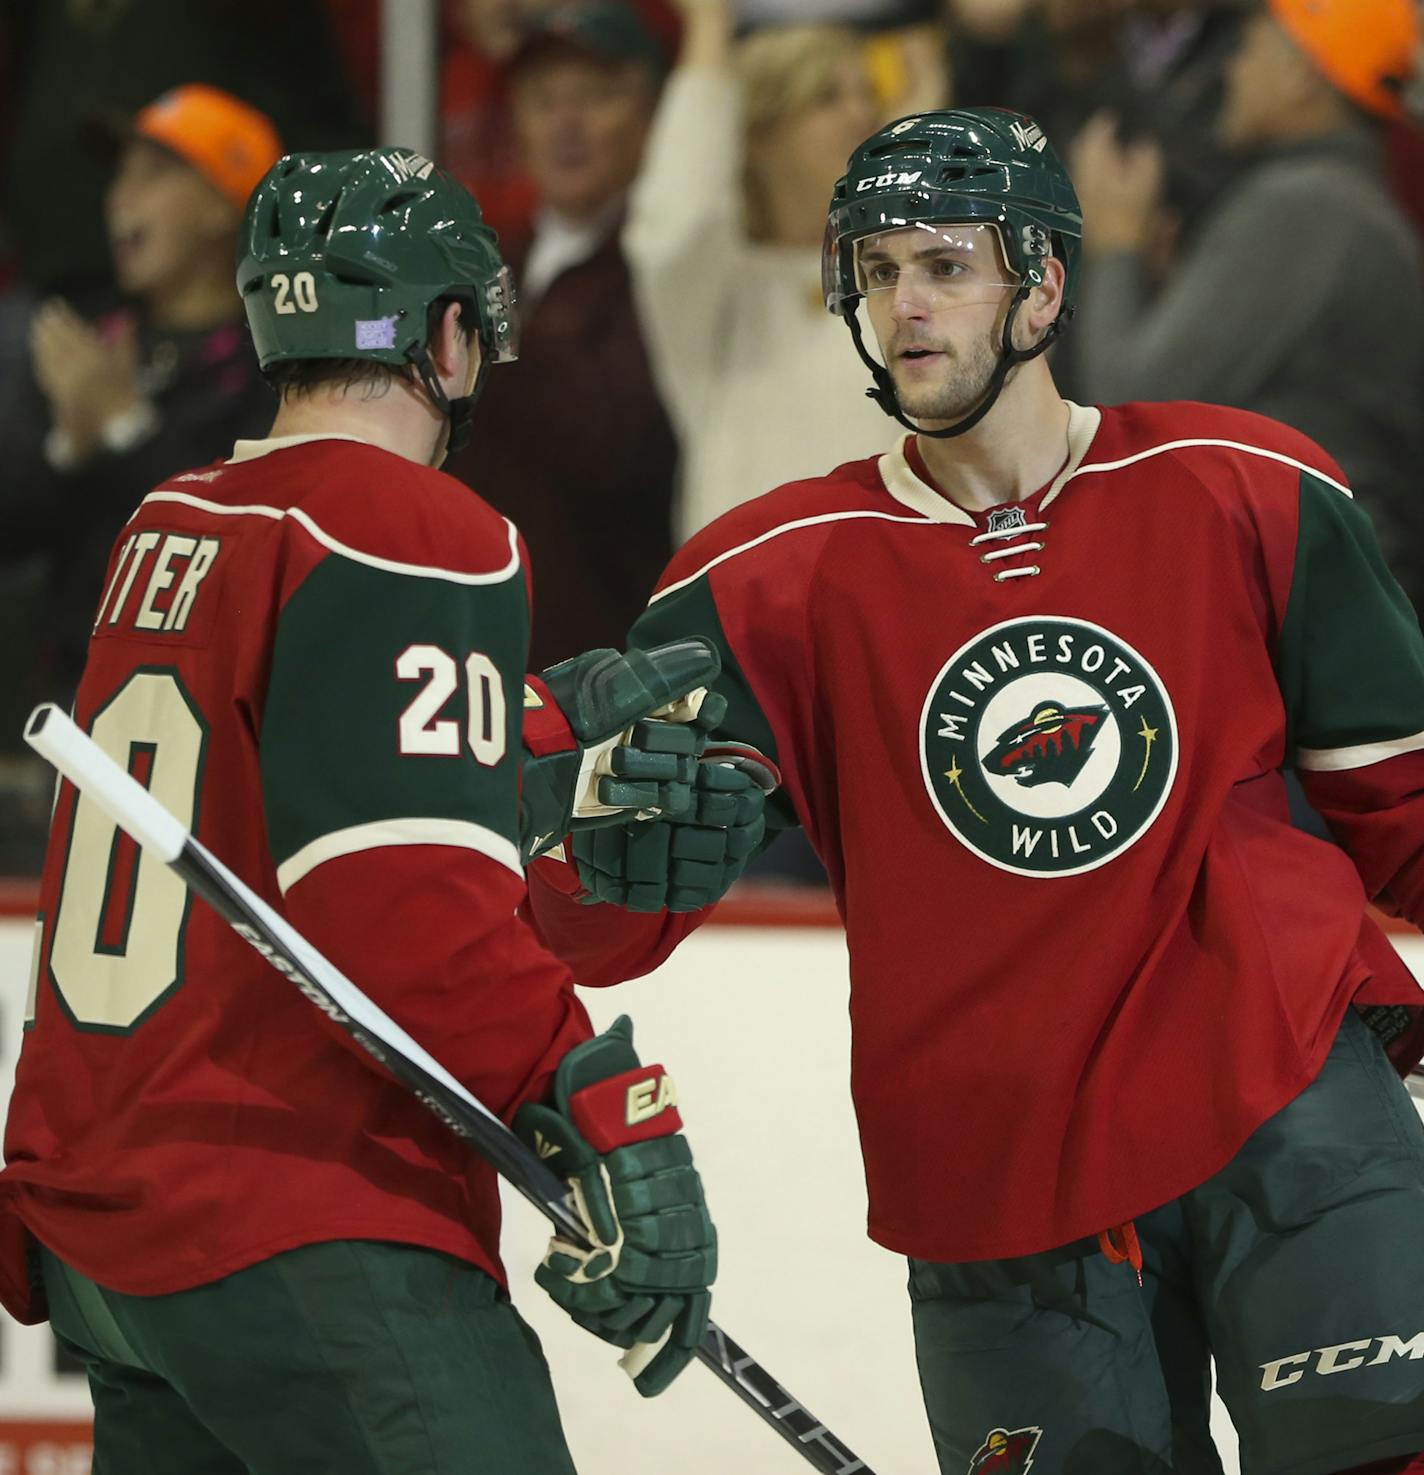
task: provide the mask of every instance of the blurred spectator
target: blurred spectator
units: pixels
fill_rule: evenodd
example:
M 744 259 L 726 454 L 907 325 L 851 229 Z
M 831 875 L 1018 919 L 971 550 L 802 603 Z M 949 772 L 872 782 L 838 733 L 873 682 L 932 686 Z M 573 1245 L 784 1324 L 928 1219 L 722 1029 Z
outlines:
M 1424 237 L 1424 125 L 1424 108 L 1410 117 L 1396 121 L 1387 129 L 1386 152 L 1390 182 L 1395 197 L 1420 234 Z
M 627 191 L 636 176 L 667 58 L 636 11 L 608 0 L 588 0 L 555 13 L 525 41 L 511 64 L 511 98 L 521 163 L 535 186 L 537 205 L 531 229 L 501 237 L 501 248 L 518 281 L 522 337 L 519 362 L 489 378 L 476 409 L 470 446 L 446 466 L 518 524 L 529 546 L 536 593 L 531 659 L 537 669 L 590 645 L 621 645 L 671 552 L 669 524 L 677 451 L 671 427 L 657 397 L 640 334 L 619 235 Z
M 90 118 L 111 109 L 131 113 L 170 87 L 198 80 L 241 94 L 269 115 L 293 148 L 353 147 L 369 136 L 369 122 L 360 115 L 322 0 L 76 0 L 0 0 L 0 15 L 14 46 L 12 125 L 0 163 L 0 209 L 12 238 L 21 274 L 40 294 L 81 291 L 110 284 L 103 226 L 104 172 L 82 147 L 81 131 Z
M 374 123 L 379 118 L 381 99 L 382 41 L 382 0 L 321 0 L 330 31 L 341 55 L 344 71 L 364 117 Z M 452 0 L 442 0 L 448 6 Z
M 739 27 L 824 23 L 876 27 L 906 26 L 928 21 L 936 17 L 939 0 L 735 0 L 735 16 Z
M 887 119 L 948 106 L 951 89 L 946 31 L 941 21 L 875 29 L 863 36 L 863 53 L 878 103 L 880 118 Z
M 1375 521 L 1386 557 L 1418 608 L 1424 593 L 1424 520 L 1417 470 L 1424 456 L 1424 271 L 1415 234 L 1387 192 L 1380 145 L 1384 121 L 1397 117 L 1420 37 L 1414 0 L 1272 0 L 1248 24 L 1230 68 L 1220 137 L 1249 162 L 1153 300 L 1145 288 L 1144 266 L 1161 187 L 1161 156 L 1151 143 L 1122 144 L 1109 117 L 1095 118 L 1078 141 L 1072 166 L 1087 224 L 1082 305 L 1074 335 L 1085 395 L 1107 404 L 1125 399 L 1203 399 L 1251 409 L 1290 423 L 1315 438 L 1340 462 Z
M 66 700 L 81 667 L 110 545 L 139 498 L 165 475 L 224 456 L 236 438 L 264 434 L 276 408 L 256 369 L 234 282 L 235 236 L 248 192 L 281 153 L 277 133 L 265 115 L 218 89 L 189 84 L 143 108 L 116 143 L 117 160 L 106 199 L 107 237 L 124 303 L 89 320 L 62 298 L 49 298 L 35 308 L 28 333 L 33 382 L 0 427 L 8 470 L 0 489 L 0 557 L 8 563 L 41 555 L 48 563 L 46 641 L 33 682 L 50 698 Z
M 439 103 L 441 163 L 474 193 L 486 218 L 502 237 L 527 231 L 535 202 L 535 188 L 523 166 L 511 107 L 509 66 L 526 29 L 541 10 L 549 8 L 545 0 L 447 0 L 445 11 L 446 34 L 442 48 Z
M 582 0 L 443 0 L 439 101 L 441 163 L 475 193 L 485 217 L 501 235 L 527 233 L 536 203 L 536 187 L 525 168 L 513 112 L 511 63 L 525 35 L 564 8 L 577 8 Z M 674 50 L 678 31 L 676 17 L 665 0 L 622 0 L 663 48 Z M 355 2 L 351 0 L 327 0 L 327 4 Z
M 1009 106 L 1032 114 L 1053 139 L 1071 139 L 1091 115 L 1107 106 L 1116 113 L 1125 132 L 1156 138 L 1165 154 L 1164 197 L 1179 225 L 1188 226 L 1219 193 L 1229 158 L 1213 138 L 1214 121 L 1220 110 L 1224 63 L 1234 48 L 1241 15 L 1251 0 L 946 0 L 956 101 L 963 106 Z
M 879 122 L 878 101 L 855 34 L 831 27 L 774 28 L 756 33 L 732 53 L 733 12 L 725 0 L 680 0 L 685 29 L 680 61 L 664 90 L 642 174 L 633 192 L 623 240 L 654 371 L 679 436 L 684 460 L 676 534 L 682 538 L 727 509 L 784 481 L 822 471 L 890 444 L 895 427 L 863 396 L 864 370 L 843 353 L 836 320 L 824 310 L 818 267 L 827 200 L 849 153 Z

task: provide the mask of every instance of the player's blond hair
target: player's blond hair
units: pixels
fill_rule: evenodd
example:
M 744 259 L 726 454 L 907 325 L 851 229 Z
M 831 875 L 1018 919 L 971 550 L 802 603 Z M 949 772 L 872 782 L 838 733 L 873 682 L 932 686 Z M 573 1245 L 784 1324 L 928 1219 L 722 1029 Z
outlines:
M 750 139 L 788 117 L 817 104 L 833 87 L 838 73 L 847 61 L 865 62 L 861 39 L 849 28 L 831 25 L 772 26 L 756 32 L 738 47 L 736 69 L 741 94 L 744 138 Z M 745 227 L 752 240 L 764 240 L 770 235 L 770 218 L 761 183 L 747 160 L 745 147 L 742 180 Z

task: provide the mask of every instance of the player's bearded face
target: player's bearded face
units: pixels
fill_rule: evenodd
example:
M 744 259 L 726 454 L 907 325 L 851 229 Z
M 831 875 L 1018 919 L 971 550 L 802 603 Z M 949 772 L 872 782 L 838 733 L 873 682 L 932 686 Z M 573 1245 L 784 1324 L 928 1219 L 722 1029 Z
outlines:
M 982 401 L 998 362 L 1005 311 L 1018 283 L 1004 265 L 996 227 L 984 225 L 913 226 L 865 239 L 857 244 L 857 277 L 885 364 L 891 373 L 902 409 L 914 419 L 954 421 L 973 410 Z
M 924 421 L 957 420 L 972 411 L 984 398 L 998 361 L 999 332 L 993 324 L 969 337 L 944 331 L 895 334 L 884 347 L 902 410 L 911 418 Z

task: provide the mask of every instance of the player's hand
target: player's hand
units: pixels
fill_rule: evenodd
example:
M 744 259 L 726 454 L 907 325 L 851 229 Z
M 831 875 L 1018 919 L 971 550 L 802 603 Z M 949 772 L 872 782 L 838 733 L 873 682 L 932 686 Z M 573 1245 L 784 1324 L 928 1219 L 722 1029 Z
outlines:
M 513 1129 L 570 1186 L 569 1204 L 584 1226 L 588 1249 L 556 1234 L 534 1278 L 579 1325 L 628 1352 L 621 1362 L 644 1397 L 662 1392 L 694 1356 L 710 1316 L 710 1287 L 716 1274 L 716 1235 L 681 1124 L 672 1083 L 661 1066 L 642 1066 L 633 1047 L 631 1021 L 622 1016 L 608 1031 L 572 1049 L 559 1064 L 548 1103 L 520 1107 Z
M 610 649 L 592 650 L 544 670 L 541 675 L 579 741 L 587 746 L 615 736 L 634 722 L 683 699 L 714 681 L 720 672 L 720 655 L 710 643 L 696 637 L 644 650 L 635 648 L 623 653 Z
M 679 65 L 684 68 L 723 70 L 729 65 L 736 24 L 735 7 L 731 0 L 674 0 L 682 31 Z
M 63 299 L 53 298 L 37 307 L 30 325 L 30 349 L 36 381 L 49 402 L 52 425 L 69 436 L 77 450 L 91 451 L 105 422 L 140 405 L 136 332 L 130 319 L 119 319 L 112 334 L 103 334 L 79 316 Z
M 1147 138 L 1123 145 L 1118 136 L 1118 120 L 1110 112 L 1101 112 L 1090 118 L 1074 141 L 1070 153 L 1070 170 L 1083 208 L 1086 250 L 1143 253 L 1154 238 L 1157 218 L 1163 206 L 1164 160 L 1160 145 Z
M 576 747 L 532 752 L 524 764 L 522 844 L 526 860 L 558 844 L 571 829 L 591 824 L 607 824 L 630 814 L 679 813 L 689 808 L 697 763 L 711 732 L 725 714 L 725 699 L 706 690 L 720 672 L 720 656 L 709 642 L 691 639 L 644 650 L 594 650 L 545 670 L 538 679 L 568 725 Z M 532 685 L 526 701 L 543 701 Z M 531 742 L 526 718 L 526 746 Z
M 698 765 L 691 806 L 681 814 L 648 822 L 633 821 L 573 834 L 572 852 L 588 902 L 604 901 L 633 912 L 697 911 L 721 899 L 762 845 L 765 835 L 765 798 L 779 778 L 768 764 L 759 770 L 753 762 L 740 758 L 736 767 L 720 761 L 716 751 Z
M 683 814 L 691 808 L 698 765 L 712 732 L 726 715 L 726 699 L 701 687 L 685 697 L 657 709 L 590 752 L 583 765 L 583 779 L 574 803 L 572 828 L 575 832 L 592 824 L 604 824 L 635 811 L 641 818 Z

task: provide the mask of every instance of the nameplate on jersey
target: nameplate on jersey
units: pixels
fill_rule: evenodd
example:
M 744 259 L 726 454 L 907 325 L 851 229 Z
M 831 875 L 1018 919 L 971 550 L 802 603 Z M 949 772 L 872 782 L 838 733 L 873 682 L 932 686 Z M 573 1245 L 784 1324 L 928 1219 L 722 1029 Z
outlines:
M 1033 616 L 1004 622 L 980 633 L 949 657 L 930 684 L 920 719 L 921 772 L 936 813 L 959 842 L 990 865 L 1021 875 L 1044 878 L 1076 875 L 1104 865 L 1146 835 L 1167 801 L 1177 772 L 1178 742 L 1173 705 L 1164 682 L 1141 654 L 1102 626 L 1068 617 Z
M 148 528 L 129 533 L 118 546 L 94 628 L 94 636 L 121 635 L 204 643 L 212 624 L 216 603 L 212 574 L 231 535 L 217 536 Z

